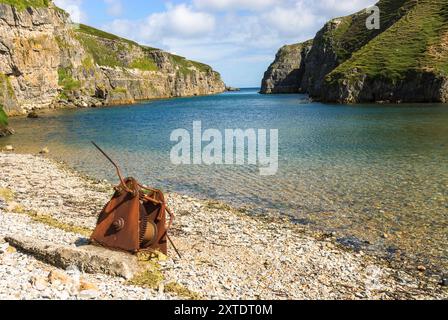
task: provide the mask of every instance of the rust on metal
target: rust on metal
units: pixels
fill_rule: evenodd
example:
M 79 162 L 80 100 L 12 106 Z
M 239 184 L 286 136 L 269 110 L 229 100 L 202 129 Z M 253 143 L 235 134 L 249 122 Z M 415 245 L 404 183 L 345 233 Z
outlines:
M 92 142 L 92 143 L 114 166 L 120 181 L 119 185 L 115 187 L 115 192 L 112 198 L 103 209 L 98 218 L 97 225 L 90 239 L 92 243 L 112 249 L 136 253 L 143 251 L 159 251 L 167 255 L 168 251 L 167 241 L 169 241 L 178 255 L 181 256 L 169 237 L 168 233 L 174 220 L 174 216 L 171 210 L 167 207 L 164 195 L 162 191 L 142 185 L 135 178 L 123 178 L 120 169 L 115 163 L 99 146 Z M 170 219 L 167 222 L 167 213 Z

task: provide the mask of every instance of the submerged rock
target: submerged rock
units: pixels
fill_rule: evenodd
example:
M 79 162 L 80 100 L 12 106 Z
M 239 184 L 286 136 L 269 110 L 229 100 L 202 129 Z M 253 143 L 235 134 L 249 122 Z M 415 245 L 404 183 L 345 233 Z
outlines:
M 39 118 L 39 115 L 34 111 L 32 112 L 30 112 L 27 117 L 30 119 L 35 119 Z
M 13 135 L 15 132 L 12 128 L 8 127 L 1 127 L 0 125 L 0 138 L 5 137 L 11 135 Z

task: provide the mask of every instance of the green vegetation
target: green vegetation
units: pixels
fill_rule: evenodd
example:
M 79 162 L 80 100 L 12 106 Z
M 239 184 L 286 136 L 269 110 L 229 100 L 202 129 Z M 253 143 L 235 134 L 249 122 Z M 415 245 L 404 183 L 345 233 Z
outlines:
M 82 61 L 82 65 L 86 71 L 90 71 L 94 70 L 94 62 L 92 58 L 91 57 L 87 57 Z
M 39 213 L 33 210 L 27 210 L 22 206 L 18 204 L 11 210 L 15 213 L 25 215 L 31 218 L 35 222 L 44 224 L 49 226 L 55 228 L 68 232 L 79 234 L 84 236 L 89 237 L 94 230 L 88 228 L 72 225 L 74 224 L 65 223 L 58 220 L 49 215 Z M 0 188 L 0 197 L 8 203 L 13 203 L 15 195 L 13 191 L 7 188 Z
M 0 127 L 6 127 L 8 124 L 8 118 L 4 110 L 3 109 L 3 108 L 0 104 Z
M 188 60 L 195 68 L 203 72 L 208 72 L 212 71 L 212 68 L 209 66 L 205 64 L 199 62 Z
M 0 199 L 1 197 L 4 201 L 9 202 L 13 200 L 14 198 L 14 192 L 11 190 L 7 188 L 0 188 Z
M 174 293 L 176 296 L 191 300 L 200 300 L 202 299 L 201 295 L 197 293 L 192 291 L 184 286 L 178 283 L 174 282 L 171 282 L 165 285 L 165 292 L 170 293 Z
M 190 69 L 192 66 L 189 62 L 188 60 L 187 60 L 183 57 L 176 55 L 171 55 L 171 60 L 174 64 L 178 66 L 179 70 L 180 73 L 185 75 L 188 74 L 192 73 L 192 70 Z
M 122 87 L 117 87 L 113 89 L 112 92 L 112 93 L 121 94 L 127 94 L 127 92 L 128 92 L 126 88 Z
M 51 216 L 50 215 L 42 214 L 32 210 L 28 210 L 23 207 L 19 205 L 12 209 L 14 213 L 26 215 L 30 218 L 35 222 L 44 224 L 54 228 L 62 230 L 68 232 L 82 235 L 88 238 L 92 234 L 93 230 L 88 228 L 77 226 L 59 221 Z
M 55 39 L 57 43 L 59 48 L 62 49 L 66 49 L 70 46 L 69 45 L 66 40 L 65 40 L 61 37 L 60 36 L 56 36 Z
M 159 252 L 140 252 L 137 256 L 140 264 L 144 271 L 138 274 L 128 281 L 127 284 L 156 290 L 160 288 L 159 287 L 165 280 L 165 279 L 160 266 L 159 261 L 166 260 L 166 256 Z M 181 284 L 175 282 L 171 282 L 164 285 L 165 292 L 174 294 L 179 297 L 192 300 L 200 300 L 202 297 L 198 294 L 190 290 Z
M 159 289 L 159 286 L 163 283 L 165 279 L 159 264 L 155 261 L 149 261 L 143 266 L 147 269 L 143 272 L 138 274 L 126 283 L 129 285 L 132 285 L 155 290 Z M 164 286 L 165 292 L 170 293 L 182 298 L 192 300 L 198 300 L 202 299 L 201 295 L 197 293 L 192 291 L 184 286 L 178 283 L 174 282 L 170 282 Z
M 138 69 L 144 71 L 157 71 L 158 69 L 158 67 L 156 63 L 152 60 L 148 58 L 139 58 L 141 59 L 137 59 L 132 62 L 129 67 L 132 68 Z
M 112 67 L 133 68 L 145 71 L 157 71 L 158 67 L 154 61 L 149 57 L 145 57 L 134 60 L 129 64 L 120 58 L 120 53 L 125 53 L 130 50 L 129 46 L 138 46 L 138 44 L 101 31 L 90 27 L 84 26 L 84 31 L 82 28 L 78 34 L 78 38 L 84 46 L 87 51 L 92 57 L 93 61 L 98 65 Z M 114 44 L 105 42 L 108 40 L 114 40 L 119 42 Z M 143 48 L 146 53 L 151 49 Z M 90 32 L 86 32 L 87 29 Z
M 193 68 L 203 72 L 208 72 L 212 71 L 211 67 L 205 64 L 194 61 L 187 60 L 185 57 L 183 57 L 176 55 L 171 55 L 171 59 L 174 64 L 178 66 L 179 70 L 180 73 L 184 75 L 190 74 L 193 72 Z
M 67 68 L 59 68 L 58 70 L 59 84 L 60 85 L 62 86 L 65 93 L 70 92 L 71 92 L 80 88 L 81 86 L 80 82 L 74 79 L 73 78 L 69 69 Z
M 98 39 L 97 37 L 80 33 L 78 33 L 78 37 L 81 42 L 84 46 L 88 53 L 92 56 L 94 61 L 99 65 L 103 66 L 116 67 L 125 67 L 124 63 L 118 58 L 117 52 L 113 50 L 113 48 L 107 46 Z
M 95 28 L 82 24 L 80 24 L 78 31 L 77 29 L 78 32 L 101 38 L 111 40 L 119 41 L 127 43 L 132 45 L 139 46 L 139 44 L 135 42 L 115 35 Z
M 345 62 L 328 75 L 326 80 L 330 82 L 339 81 L 339 79 L 349 78 L 355 69 L 362 74 L 366 74 L 370 78 L 378 78 L 387 79 L 393 82 L 405 78 L 411 71 L 422 71 L 429 70 L 434 71 L 438 74 L 448 75 L 448 50 L 444 47 L 448 34 L 448 3 L 443 0 L 398 1 L 394 4 L 383 0 L 380 5 L 389 4 L 388 11 L 384 11 L 382 18 L 398 14 L 402 15 L 398 21 L 378 35 L 357 51 Z M 350 40 L 350 44 L 356 44 L 354 40 Z M 350 46 L 346 46 L 346 50 L 351 50 Z M 352 39 L 356 36 L 356 33 L 351 35 Z M 341 56 L 348 55 L 342 52 Z M 397 11 L 397 5 L 401 5 Z
M 22 205 L 17 205 L 11 210 L 15 213 L 25 215 L 31 218 L 34 222 L 40 223 L 68 232 L 79 234 L 84 236 L 89 237 L 93 230 L 83 227 L 77 226 L 70 224 L 62 222 L 56 219 L 49 215 L 39 213 L 33 210 L 26 210 Z M 14 193 L 12 190 L 5 188 L 0 188 L 0 198 L 4 199 L 7 203 L 11 203 L 14 199 Z
M 0 73 L 0 93 L 2 92 L 1 90 L 7 90 L 5 91 L 9 97 L 14 97 L 15 95 L 14 89 L 13 88 L 10 82 L 9 77 L 2 73 Z
M 87 51 L 98 65 L 112 67 L 133 68 L 145 71 L 157 71 L 159 68 L 155 61 L 151 58 L 150 54 L 158 49 L 146 46 L 142 46 L 135 42 L 85 25 L 80 25 L 80 28 L 77 32 L 78 38 L 81 42 Z M 211 72 L 213 68 L 202 63 L 188 60 L 183 57 L 175 55 L 170 55 L 172 63 L 177 66 L 180 73 L 185 75 L 193 73 L 193 68 L 203 72 Z M 131 62 L 126 61 L 121 57 L 123 53 L 132 50 L 134 46 L 144 51 L 145 56 L 141 58 L 136 59 Z
M 324 35 L 324 41 L 331 42 L 334 47 L 340 63 L 344 62 L 351 57 L 352 53 L 360 49 L 370 41 L 381 33 L 385 31 L 410 10 L 415 4 L 415 0 L 381 0 L 378 4 L 381 14 L 381 30 L 368 30 L 365 25 L 368 14 L 363 10 L 359 13 L 333 20 L 338 26 Z
M 38 8 L 41 7 L 48 7 L 49 5 L 49 0 L 0 0 L 0 3 L 8 4 L 13 6 L 20 10 L 24 10 L 30 7 Z
M 133 285 L 151 289 L 158 289 L 160 284 L 164 281 L 164 277 L 161 271 L 161 268 L 158 262 L 154 260 L 148 260 L 144 262 L 145 271 L 135 276 L 130 280 L 128 282 L 129 285 Z
M 15 93 L 8 76 L 4 74 L 0 73 L 0 101 L 10 101 L 15 99 Z M 2 105 L 0 103 L 0 128 L 5 127 L 8 125 L 8 118 L 5 111 L 4 110 Z

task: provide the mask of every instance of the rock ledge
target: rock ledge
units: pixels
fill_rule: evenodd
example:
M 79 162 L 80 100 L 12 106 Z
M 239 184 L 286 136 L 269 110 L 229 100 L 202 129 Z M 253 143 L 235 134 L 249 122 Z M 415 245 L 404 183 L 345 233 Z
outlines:
M 63 269 L 67 269 L 74 266 L 85 272 L 94 274 L 98 273 L 122 277 L 126 279 L 131 279 L 139 270 L 138 259 L 134 256 L 127 253 L 113 251 L 103 248 L 89 245 L 78 247 L 73 247 L 56 245 L 52 245 L 29 237 L 16 236 L 4 238 L 8 243 L 20 251 L 27 253 L 44 262 Z

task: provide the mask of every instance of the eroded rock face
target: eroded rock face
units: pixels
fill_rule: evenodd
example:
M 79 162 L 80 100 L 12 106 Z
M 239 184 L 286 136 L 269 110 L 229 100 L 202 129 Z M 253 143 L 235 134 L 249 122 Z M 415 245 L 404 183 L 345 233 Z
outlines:
M 392 82 L 388 79 L 380 78 L 371 79 L 356 70 L 353 70 L 350 77 L 339 82 L 335 83 L 325 83 L 323 91 L 320 98 L 325 101 L 334 101 L 340 103 L 377 102 L 386 103 L 400 103 L 404 102 L 421 103 L 448 103 L 448 78 L 429 72 L 410 72 L 407 77 L 399 81 Z
M 329 35 L 333 34 L 341 25 L 342 21 L 338 19 L 334 19 L 326 24 L 317 34 L 312 47 L 305 59 L 303 66 L 303 80 L 301 80 L 303 91 L 308 93 L 312 96 L 317 96 L 321 91 L 322 84 L 326 75 L 339 65 L 339 60 L 335 48 L 333 40 Z
M 206 65 L 189 61 L 160 50 L 141 46 L 136 43 L 90 28 L 81 28 L 71 23 L 68 14 L 50 4 L 48 8 L 29 8 L 21 11 L 10 5 L 0 4 L 0 103 L 8 115 L 24 114 L 39 109 L 61 107 L 87 107 L 113 104 L 132 103 L 138 100 L 169 97 L 213 94 L 222 92 L 226 89 L 219 74 Z
M 306 41 L 308 42 L 291 45 L 287 45 L 281 48 L 277 54 L 275 60 L 266 72 L 263 79 L 262 84 L 261 93 L 267 94 L 276 93 L 297 93 L 302 91 L 301 81 L 303 76 L 304 68 L 304 61 L 310 50 L 312 45 L 312 41 Z
M 19 11 L 10 5 L 0 4 L 0 102 L 7 114 L 11 115 L 37 107 L 48 107 L 58 93 L 58 79 L 57 70 L 60 60 L 60 51 L 55 38 L 56 33 L 66 28 L 66 17 L 62 12 L 46 8 L 32 8 L 23 11 Z

